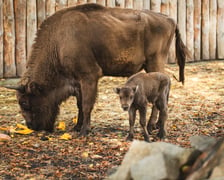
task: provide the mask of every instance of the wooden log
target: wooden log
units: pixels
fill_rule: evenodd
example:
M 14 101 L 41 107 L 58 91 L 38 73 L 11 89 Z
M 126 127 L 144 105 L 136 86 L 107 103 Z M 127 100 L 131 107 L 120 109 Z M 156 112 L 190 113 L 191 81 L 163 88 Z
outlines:
M 8 1 L 3 1 L 3 12 L 4 16 L 3 21 L 3 28 L 4 32 L 3 41 L 4 45 L 3 49 L 4 55 L 4 77 L 15 77 L 16 75 L 15 55 L 15 31 L 14 27 L 15 27 L 14 15 L 13 0 L 6 0 Z
M 174 19 L 175 22 L 177 22 L 177 0 L 171 0 L 169 3 L 169 16 L 173 19 Z M 172 41 L 169 53 L 168 62 L 170 63 L 174 63 L 176 62 L 175 58 L 176 60 L 175 44 L 175 36 Z
M 4 69 L 3 66 L 4 68 L 3 63 L 3 0 L 0 0 L 0 78 L 3 78 L 3 73 Z
M 16 49 L 15 50 L 16 62 L 17 76 L 21 76 L 25 70 L 26 66 L 26 0 L 15 0 L 15 26 L 16 30 L 15 39 L 15 45 Z
M 60 10 L 67 7 L 68 5 L 68 4 L 67 0 L 56 0 L 56 6 L 55 7 L 56 11 Z
M 68 0 L 68 7 L 72 6 L 76 6 L 77 4 L 77 0 Z
M 96 3 L 100 4 L 104 6 L 106 6 L 106 0 L 96 0 Z
M 201 59 L 201 0 L 194 0 L 194 61 L 197 61 Z
M 160 10 L 162 14 L 170 15 L 169 14 L 169 0 L 162 0 L 161 2 L 161 6 Z
M 211 1 L 208 2 L 210 2 L 209 7 L 210 5 L 209 12 L 209 51 L 210 59 L 215 59 L 216 57 L 216 46 L 217 48 L 216 43 L 216 27 L 217 23 L 216 25 L 217 20 L 216 22 L 217 14 L 217 1 L 215 0 Z
M 55 0 L 46 0 L 45 4 L 46 2 L 46 18 L 55 13 L 55 4 L 56 4 Z
M 135 0 L 133 0 L 133 8 L 136 9 L 140 10 L 143 9 L 143 1 Z
M 202 0 L 202 47 L 201 45 L 202 51 L 202 59 L 207 60 L 208 60 L 210 56 L 209 55 L 209 0 Z
M 45 0 L 38 0 L 37 3 L 37 22 L 38 28 L 40 25 L 46 17 L 45 6 Z
M 28 57 L 31 51 L 32 45 L 34 41 L 35 35 L 37 28 L 37 24 L 36 7 L 36 3 L 33 3 L 33 0 L 27 0 L 27 53 Z
M 151 0 L 150 5 L 151 10 L 156 12 L 160 12 L 161 8 L 161 0 Z
M 187 19 L 186 30 L 186 45 L 190 53 L 191 57 L 193 57 L 194 51 L 194 26 L 193 22 L 194 18 L 194 5 L 193 0 L 187 0 L 186 7 L 186 15 Z M 193 61 L 193 59 L 187 59 L 187 61 Z
M 217 58 L 220 59 L 224 59 L 224 27 L 223 29 L 224 25 L 224 1 L 222 0 L 218 0 L 217 6 L 218 4 L 217 15 Z
M 178 0 L 178 16 L 177 14 L 178 25 L 181 36 L 183 43 L 186 44 L 186 1 L 184 0 Z
M 143 9 L 147 9 L 150 10 L 150 0 L 143 0 Z

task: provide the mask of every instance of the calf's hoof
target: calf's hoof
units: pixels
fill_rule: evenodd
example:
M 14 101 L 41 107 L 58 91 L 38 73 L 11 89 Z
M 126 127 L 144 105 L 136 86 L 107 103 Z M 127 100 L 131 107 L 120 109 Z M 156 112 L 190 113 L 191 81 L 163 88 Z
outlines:
M 158 138 L 161 139 L 165 139 L 166 135 L 166 132 L 164 131 L 159 131 L 157 135 Z
M 147 142 L 151 142 L 149 138 L 149 136 L 144 136 L 144 140 Z
M 129 134 L 126 139 L 126 141 L 133 141 L 134 137 L 133 135 Z
M 157 129 L 156 124 L 150 124 L 147 126 L 147 130 L 149 134 L 152 134 L 152 131 Z

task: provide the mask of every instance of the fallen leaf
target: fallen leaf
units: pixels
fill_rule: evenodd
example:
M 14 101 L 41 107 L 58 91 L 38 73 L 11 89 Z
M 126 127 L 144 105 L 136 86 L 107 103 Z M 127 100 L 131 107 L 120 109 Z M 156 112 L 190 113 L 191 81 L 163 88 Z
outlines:
M 16 128 L 24 129 L 28 129 L 28 127 L 24 125 L 20 124 L 15 125 L 18 127 Z
M 65 131 L 65 126 L 66 128 L 65 124 L 66 123 L 62 121 L 60 122 L 59 123 L 59 124 L 57 128 L 58 129 L 62 131 Z
M 24 134 L 25 135 L 30 134 L 34 131 L 32 130 L 27 128 L 27 129 L 20 130 L 16 130 L 13 132 L 20 134 Z
M 73 117 L 73 122 L 76 126 L 78 119 L 76 117 L 74 119 Z
M 70 134 L 66 133 L 65 132 L 62 136 L 61 135 L 59 139 L 67 140 L 72 139 L 72 136 Z
M 0 132 L 0 142 L 6 142 L 10 140 L 11 138 L 11 137 L 5 134 L 1 134 Z
M 82 158 L 88 158 L 89 154 L 88 152 L 83 152 L 81 155 Z

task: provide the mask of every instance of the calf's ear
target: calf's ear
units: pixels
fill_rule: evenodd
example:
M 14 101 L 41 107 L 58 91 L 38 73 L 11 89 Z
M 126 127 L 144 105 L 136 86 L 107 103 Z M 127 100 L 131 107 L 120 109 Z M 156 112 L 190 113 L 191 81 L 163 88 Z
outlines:
M 133 87 L 133 90 L 135 94 L 138 90 L 138 84 L 136 87 Z
M 118 94 L 120 93 L 120 88 L 114 88 L 114 92 Z

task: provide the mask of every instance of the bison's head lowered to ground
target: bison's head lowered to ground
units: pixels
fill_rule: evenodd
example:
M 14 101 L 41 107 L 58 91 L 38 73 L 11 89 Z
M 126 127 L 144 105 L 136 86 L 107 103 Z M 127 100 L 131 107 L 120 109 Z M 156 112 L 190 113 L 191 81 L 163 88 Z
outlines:
M 51 94 L 47 93 L 45 89 L 35 83 L 30 83 L 27 85 L 21 85 L 17 87 L 16 86 L 17 92 L 17 97 L 19 105 L 21 109 L 21 112 L 26 121 L 27 126 L 32 129 L 35 130 L 40 130 L 53 131 L 54 123 L 57 115 L 59 111 L 59 106 L 55 101 L 51 101 L 53 100 L 52 93 Z

